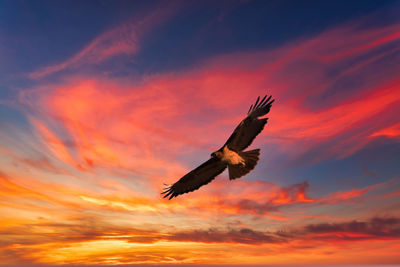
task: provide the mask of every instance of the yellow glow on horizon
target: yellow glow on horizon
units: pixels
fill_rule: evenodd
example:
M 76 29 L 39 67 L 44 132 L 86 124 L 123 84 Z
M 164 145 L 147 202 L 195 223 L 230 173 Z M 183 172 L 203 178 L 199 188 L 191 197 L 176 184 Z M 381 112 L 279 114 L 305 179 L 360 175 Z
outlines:
M 339 264 L 346 263 L 352 255 L 365 258 L 363 263 L 376 263 L 379 257 L 375 255 L 363 255 L 364 249 L 369 249 L 387 241 L 380 241 L 374 244 L 363 244 L 359 246 L 352 244 L 342 246 L 341 244 L 331 245 L 324 248 L 311 248 L 294 251 L 288 245 L 276 244 L 250 245 L 226 243 L 210 243 L 163 241 L 148 243 L 129 242 L 125 240 L 93 240 L 89 241 L 62 243 L 52 243 L 29 245 L 14 244 L 9 248 L 27 250 L 25 258 L 30 258 L 41 264 L 164 264 L 168 263 L 181 264 L 234 264 L 239 262 L 243 264 L 294 264 L 316 264 L 323 260 L 330 264 Z M 392 249 L 387 251 L 384 246 L 376 251 L 392 259 L 396 256 L 395 248 L 400 246 L 398 241 L 390 241 Z M 305 245 L 299 243 L 291 245 L 298 246 Z M 337 252 L 341 246 L 340 253 Z
M 114 207 L 115 208 L 121 208 L 130 211 L 154 211 L 158 210 L 153 207 L 146 205 L 139 204 L 135 205 L 131 205 L 120 201 L 115 201 L 90 197 L 84 196 L 80 196 L 81 199 L 98 205 Z

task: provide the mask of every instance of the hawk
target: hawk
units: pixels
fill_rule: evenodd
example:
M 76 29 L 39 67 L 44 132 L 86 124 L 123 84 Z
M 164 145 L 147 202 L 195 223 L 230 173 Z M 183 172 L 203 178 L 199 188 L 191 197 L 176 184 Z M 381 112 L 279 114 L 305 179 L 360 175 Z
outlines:
M 216 176 L 220 174 L 228 167 L 230 180 L 236 179 L 245 175 L 255 168 L 259 159 L 260 149 L 256 149 L 248 151 L 243 151 L 249 146 L 255 138 L 263 129 L 267 122 L 268 118 L 260 118 L 268 113 L 274 100 L 266 95 L 260 100 L 259 96 L 254 105 L 251 105 L 246 117 L 239 124 L 223 146 L 218 150 L 212 153 L 210 159 L 185 175 L 174 184 L 164 189 L 162 193 L 165 197 L 171 199 L 185 193 L 191 192 L 212 181 Z

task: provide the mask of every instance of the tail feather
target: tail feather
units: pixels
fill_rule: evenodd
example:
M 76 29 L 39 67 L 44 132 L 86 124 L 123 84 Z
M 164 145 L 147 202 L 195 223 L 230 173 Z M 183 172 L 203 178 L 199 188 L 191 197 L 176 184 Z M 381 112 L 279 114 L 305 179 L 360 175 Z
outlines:
M 256 150 L 252 150 L 244 152 L 239 152 L 239 155 L 245 160 L 245 164 L 244 165 L 240 164 L 232 165 L 228 165 L 229 175 L 229 179 L 231 180 L 239 178 L 245 175 L 255 168 L 259 159 L 260 151 L 260 149 L 254 149 Z

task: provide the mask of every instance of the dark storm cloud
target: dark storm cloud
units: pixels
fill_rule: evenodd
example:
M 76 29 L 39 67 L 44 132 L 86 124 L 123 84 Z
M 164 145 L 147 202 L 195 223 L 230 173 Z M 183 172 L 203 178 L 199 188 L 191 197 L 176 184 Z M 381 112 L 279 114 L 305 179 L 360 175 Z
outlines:
M 380 218 L 382 217 L 375 217 L 371 219 L 366 221 L 358 221 L 356 220 L 348 222 L 338 223 L 326 223 L 312 224 L 305 226 L 304 233 L 309 234 L 315 234 L 344 233 L 344 238 L 348 238 L 345 233 L 352 234 L 361 234 L 356 236 L 351 236 L 351 238 L 358 239 L 370 239 L 382 237 L 392 238 L 396 239 L 400 237 L 400 218 L 394 217 Z
M 174 233 L 168 237 L 168 240 L 177 241 L 189 241 L 193 242 L 216 243 L 231 243 L 252 244 L 275 243 L 282 242 L 283 239 L 272 233 L 257 231 L 247 228 L 236 229 L 226 230 L 219 230 L 211 228 L 207 230 L 194 230 Z

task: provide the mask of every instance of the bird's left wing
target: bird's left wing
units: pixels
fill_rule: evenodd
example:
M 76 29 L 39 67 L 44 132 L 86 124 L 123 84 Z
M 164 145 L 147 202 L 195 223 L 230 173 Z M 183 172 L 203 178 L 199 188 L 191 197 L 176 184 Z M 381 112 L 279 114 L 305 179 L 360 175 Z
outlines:
M 268 118 L 259 118 L 269 113 L 271 106 L 274 101 L 274 99 L 271 100 L 271 96 L 265 96 L 260 102 L 260 97 L 258 97 L 254 105 L 251 105 L 246 118 L 242 120 L 240 124 L 236 128 L 232 134 L 224 145 L 228 145 L 229 149 L 237 151 L 241 151 L 250 146 L 252 142 L 258 134 L 262 131 L 264 127 L 267 122 Z
M 185 175 L 178 181 L 171 186 L 168 187 L 161 193 L 164 194 L 164 198 L 168 197 L 170 199 L 179 195 L 190 192 L 196 190 L 203 185 L 207 184 L 212 181 L 215 177 L 224 171 L 227 166 L 226 164 L 217 158 L 213 157 L 207 161 L 202 164 L 198 167 Z

